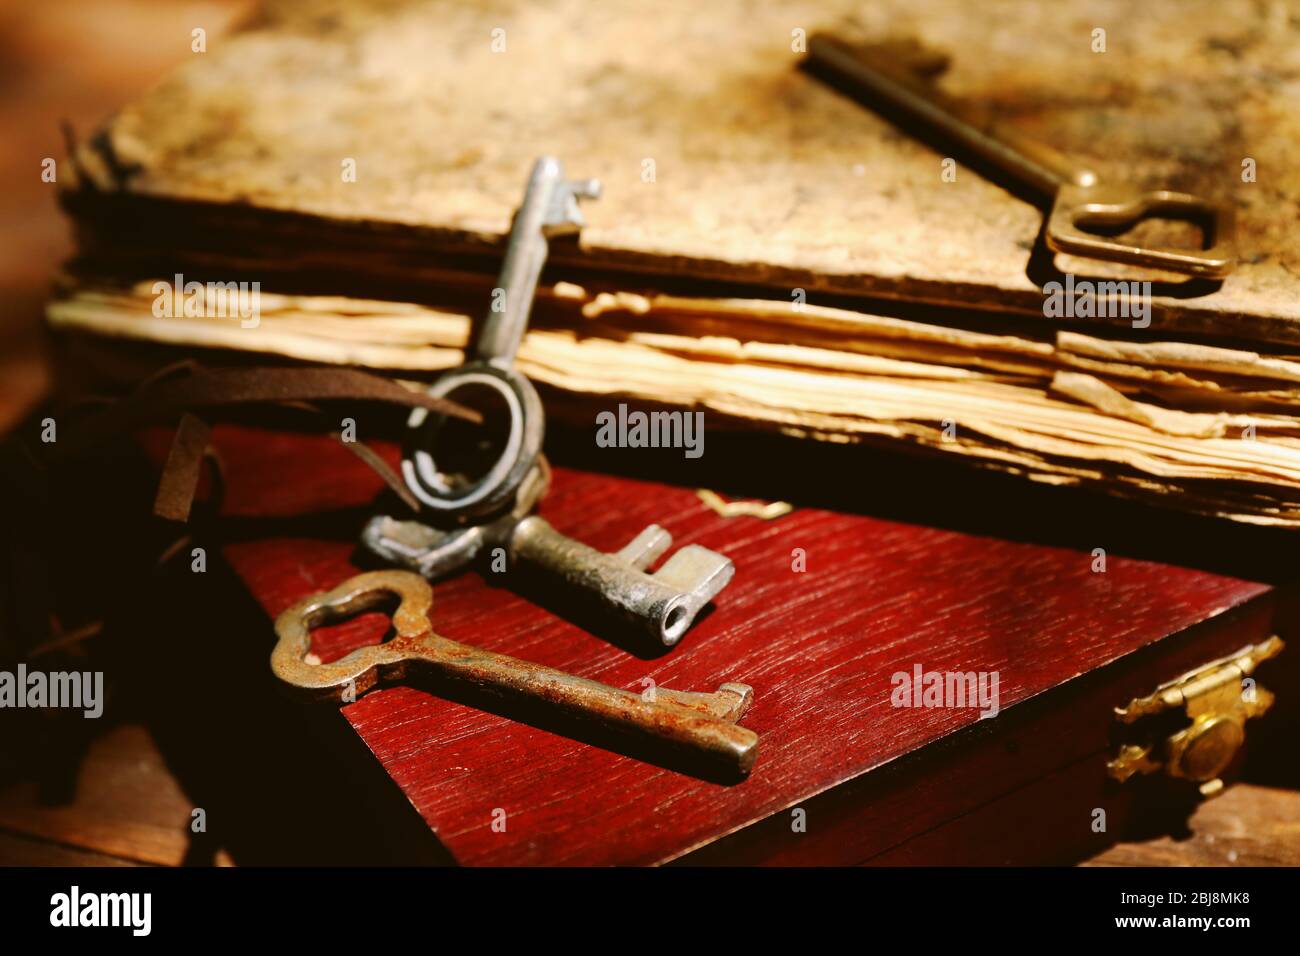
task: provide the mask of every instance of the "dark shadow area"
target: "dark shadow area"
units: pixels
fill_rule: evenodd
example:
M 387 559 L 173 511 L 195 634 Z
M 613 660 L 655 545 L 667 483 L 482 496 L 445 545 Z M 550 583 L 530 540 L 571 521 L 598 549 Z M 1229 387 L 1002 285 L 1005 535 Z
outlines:
M 548 431 L 547 450 L 553 464 L 694 488 L 709 488 L 727 497 L 790 501 L 797 507 L 821 508 L 979 535 L 1087 551 L 1100 546 L 1109 554 L 1160 562 L 1280 585 L 1294 583 L 1300 575 L 1300 538 L 1291 532 L 1185 513 L 1078 488 L 1047 487 L 1016 476 L 982 470 L 932 454 L 908 454 L 867 444 L 849 446 L 746 431 L 723 431 L 723 424 L 708 429 L 702 458 L 685 460 L 680 449 L 597 448 L 594 441 L 595 429 L 552 423 Z
M 94 637 L 34 658 L 43 669 L 103 671 L 105 684 L 105 718 L 85 721 L 77 711 L 19 712 L 19 721 L 5 721 L 3 780 L 36 780 L 44 804 L 57 807 L 73 800 L 81 763 L 93 737 L 121 723 L 143 723 L 183 792 L 206 816 L 207 832 L 190 835 L 189 863 L 210 864 L 219 847 L 241 865 L 340 864 L 375 865 L 449 863 L 453 860 L 334 708 L 308 709 L 285 699 L 268 665 L 274 634 L 264 611 L 218 558 L 215 542 L 203 536 L 204 514 L 189 529 L 208 554 L 204 573 L 191 572 L 188 547 L 180 560 L 158 565 L 158 555 L 185 530 L 148 517 L 157 477 L 145 458 L 125 445 L 107 459 L 82 462 L 50 474 L 48 507 L 33 506 L 23 529 L 33 562 L 49 582 L 48 606 L 71 630 L 92 614 L 101 625 Z M 49 633 L 20 635 L 26 649 L 49 638 Z
M 265 613 L 222 562 L 213 559 L 204 574 L 192 574 L 186 566 L 164 574 L 161 597 L 140 608 L 140 614 L 125 624 L 135 639 L 124 643 L 119 672 L 130 677 L 124 689 L 140 712 L 169 767 L 195 806 L 206 810 L 208 833 L 193 835 L 192 862 L 207 863 L 206 850 L 220 845 L 239 865 L 406 865 L 454 862 L 334 707 L 307 707 L 287 697 L 267 664 L 275 636 Z

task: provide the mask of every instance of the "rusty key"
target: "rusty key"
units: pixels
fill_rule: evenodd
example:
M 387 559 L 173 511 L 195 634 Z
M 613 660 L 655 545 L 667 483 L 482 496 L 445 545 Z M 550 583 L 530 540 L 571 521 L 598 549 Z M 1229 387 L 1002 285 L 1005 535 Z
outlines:
M 1170 190 L 1141 191 L 1099 183 L 1097 175 L 1051 148 L 1024 138 L 987 112 L 945 96 L 924 74 L 936 72 L 933 58 L 921 65 L 915 48 L 906 51 L 898 44 L 852 45 L 832 36 L 818 33 L 808 40 L 809 63 L 853 90 L 897 109 L 1001 168 L 1052 202 L 1045 232 L 1047 247 L 1057 252 L 1204 277 L 1223 278 L 1235 265 L 1233 210 L 1229 205 Z M 1138 245 L 1084 231 L 1086 227 L 1120 228 L 1147 218 L 1162 216 L 1187 219 L 1205 225 L 1209 241 L 1207 249 L 1193 250 Z
M 547 667 L 455 642 L 436 634 L 431 627 L 432 588 L 421 576 L 407 571 L 387 570 L 358 574 L 329 591 L 306 597 L 283 612 L 274 623 L 278 640 L 271 657 L 272 671 L 284 682 L 336 701 L 358 697 L 380 684 L 401 682 L 412 669 L 420 668 L 482 688 L 515 692 L 600 725 L 641 733 L 710 758 L 743 775 L 750 771 L 757 755 L 758 735 L 737 723 L 753 701 L 752 687 L 738 683 L 724 683 L 713 693 L 686 692 L 657 687 L 644 693 L 619 689 Z M 393 596 L 400 601 L 392 614 L 395 636 L 385 643 L 359 648 L 334 663 L 308 664 L 312 628 L 377 608 Z

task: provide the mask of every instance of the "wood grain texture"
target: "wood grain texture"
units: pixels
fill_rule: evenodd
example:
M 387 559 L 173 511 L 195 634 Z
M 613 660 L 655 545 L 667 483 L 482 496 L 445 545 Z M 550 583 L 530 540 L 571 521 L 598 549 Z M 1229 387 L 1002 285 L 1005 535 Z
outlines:
M 632 689 L 645 677 L 677 689 L 703 689 L 731 679 L 753 684 L 758 698 L 745 723 L 762 737 L 758 766 L 746 782 L 727 786 L 404 686 L 377 691 L 342 712 L 456 859 L 467 864 L 663 862 L 978 722 L 975 710 L 891 708 L 890 675 L 919 663 L 928 670 L 998 670 L 1003 712 L 1155 642 L 1267 596 L 1265 585 L 1112 555 L 1105 574 L 1093 574 L 1090 553 L 1006 541 L 807 508 L 770 522 L 749 518 L 724 519 L 703 506 L 692 490 L 557 468 L 555 484 L 541 511 L 558 529 L 604 549 L 617 548 L 652 520 L 668 528 L 679 544 L 694 542 L 721 550 L 735 561 L 738 575 L 719 603 L 669 655 L 626 649 L 470 573 L 436 585 L 433 621 L 442 634 Z M 231 476 L 225 508 L 238 523 L 278 517 L 283 527 L 227 545 L 224 554 L 271 616 L 306 594 L 331 587 L 357 570 L 354 535 L 379 489 L 378 480 L 344 450 L 322 440 L 222 427 L 215 440 Z M 317 645 L 326 659 L 383 634 L 384 619 L 371 615 L 321 633 Z M 791 549 L 806 550 L 807 572 L 791 571 Z M 506 833 L 492 831 L 493 810 L 506 811 Z M 322 525 L 322 510 L 339 519 Z
M 178 865 L 186 859 L 191 844 L 189 826 L 193 804 L 184 794 L 144 729 L 136 724 L 111 729 L 90 744 L 80 765 L 75 788 L 67 800 L 53 800 L 32 780 L 0 788 L 0 828 L 114 858 L 148 864 Z M 0 861 L 9 864 L 19 862 L 0 850 Z M 229 859 L 221 853 L 217 861 Z
M 133 865 L 130 861 L 115 857 L 84 851 L 18 835 L 0 832 L 0 865 L 10 866 L 117 867 Z
M 1241 785 L 1230 788 L 1218 797 L 1201 805 L 1189 821 L 1189 833 L 1179 838 L 1164 836 L 1147 840 L 1122 843 L 1092 858 L 1087 864 L 1091 866 L 1300 866 L 1300 795 L 1294 791 L 1260 786 Z
M 156 857 L 157 838 L 140 829 L 137 821 L 149 821 L 152 831 L 172 834 L 173 848 L 184 844 L 171 795 L 178 785 L 151 736 L 139 724 L 118 727 L 92 747 L 92 761 L 110 769 L 107 777 L 148 773 L 156 784 L 148 793 L 131 793 L 135 804 L 129 819 L 121 818 L 119 794 L 102 779 L 88 774 L 74 805 L 60 811 L 61 826 L 50 828 L 51 811 L 29 787 L 11 787 L 0 791 L 5 821 L 0 826 L 0 866 L 102 866 L 144 861 L 170 865 L 179 861 L 174 851 Z M 1127 840 L 1093 856 L 1085 866 L 1300 865 L 1300 792 L 1239 782 L 1214 800 L 1201 804 L 1189 818 L 1186 832 L 1172 836 Z M 816 805 L 808 807 L 812 824 L 805 840 L 829 830 Z M 1018 813 L 997 808 L 1018 830 L 1028 830 L 1023 800 Z M 1080 842 L 1099 842 L 1101 838 L 1075 820 L 1075 830 Z M 1086 793 L 1076 793 L 1075 806 L 1083 806 Z M 1018 845 L 1014 839 L 1000 846 L 1003 852 Z M 217 860 L 225 865 L 233 861 L 223 853 Z M 239 768 L 236 764 L 223 769 L 229 773 Z
M 1065 865 L 1084 859 L 1111 843 L 1155 826 L 1178 829 L 1196 801 L 1194 787 L 1159 777 L 1137 779 L 1124 786 L 1110 779 L 1104 765 L 1113 754 L 1117 738 L 1113 707 L 1169 679 L 1265 636 L 1275 616 L 1271 600 L 1262 599 L 1217 616 L 1036 697 L 991 720 L 967 728 L 800 804 L 808 828 L 795 833 L 789 814 L 778 814 L 744 831 L 726 837 L 684 858 L 690 864 L 795 865 L 860 862 L 872 865 Z M 1269 668 L 1260 680 L 1286 697 L 1295 684 Z M 1093 830 L 1093 814 L 1098 808 L 1106 813 L 1106 830 Z
M 939 151 L 801 71 L 793 31 L 855 29 L 872 38 L 914 36 L 952 55 L 947 91 L 991 106 L 1016 128 L 1094 167 L 1105 181 L 1191 190 L 1227 200 L 1238 208 L 1241 266 L 1222 286 L 1174 282 L 1156 287 L 1155 326 L 1298 342 L 1295 223 L 1300 184 L 1286 160 L 1297 134 L 1298 21 L 1287 5 L 1218 0 L 1047 4 L 1016 0 L 989 10 L 955 0 L 827 3 L 803 10 L 778 2 L 624 4 L 412 2 L 273 2 L 253 30 L 216 43 L 169 81 L 123 111 L 100 139 L 77 154 L 90 189 L 74 197 L 79 215 L 99 227 L 107 252 L 122 251 L 122 236 L 165 261 L 191 253 L 213 267 L 233 262 L 258 279 L 258 252 L 305 267 L 415 277 L 447 255 L 490 249 L 506 231 L 530 162 L 541 151 L 560 155 L 573 175 L 603 179 L 605 196 L 590 206 L 581 250 L 556 249 L 556 262 L 608 271 L 707 278 L 775 287 L 787 302 L 792 287 L 1042 314 L 1042 281 L 1057 276 L 1039 237 L 1044 213 L 960 161 L 956 182 L 941 181 Z M 189 203 L 190 221 L 148 228 L 148 203 L 113 204 L 121 196 Z M 1064 257 L 1056 266 L 1082 276 L 1110 269 Z M 1241 181 L 1245 157 L 1258 163 L 1257 182 Z M 1092 31 L 1107 29 L 1106 52 L 1092 52 Z M 341 176 L 343 160 L 356 160 L 356 182 Z M 493 52 L 493 30 L 503 30 L 504 50 Z

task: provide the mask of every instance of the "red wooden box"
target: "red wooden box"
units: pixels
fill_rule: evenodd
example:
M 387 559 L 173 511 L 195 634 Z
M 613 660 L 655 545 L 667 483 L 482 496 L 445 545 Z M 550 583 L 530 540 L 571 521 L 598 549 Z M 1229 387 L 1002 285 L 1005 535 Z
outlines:
M 757 700 L 743 722 L 761 737 L 757 765 L 742 783 L 704 780 L 652 755 L 573 737 L 528 714 L 501 715 L 404 685 L 375 691 L 333 715 L 331 705 L 312 703 L 340 749 L 347 735 L 359 736 L 410 803 L 394 798 L 384 814 L 418 814 L 446 858 L 465 864 L 787 863 L 791 864 L 1071 862 L 1104 848 L 1154 807 L 1177 818 L 1197 797 L 1195 785 L 1154 775 L 1119 784 L 1105 766 L 1124 736 L 1113 709 L 1185 672 L 1272 634 L 1277 592 L 1266 584 L 1108 553 L 1102 572 L 1092 548 L 1047 546 L 796 504 L 794 512 L 774 520 L 719 516 L 691 489 L 558 467 L 541 512 L 558 529 L 601 549 L 614 550 L 652 521 L 667 527 L 678 545 L 694 542 L 725 552 L 736 564 L 735 580 L 676 648 L 656 654 L 596 625 L 592 632 L 471 572 L 436 583 L 433 622 L 443 635 L 635 690 L 647 679 L 680 690 L 711 690 L 726 680 L 752 684 Z M 225 426 L 215 436 L 229 476 L 224 508 L 229 519 L 282 518 L 280 528 L 244 533 L 223 548 L 225 558 L 266 612 L 265 624 L 242 638 L 272 648 L 271 618 L 303 595 L 333 587 L 364 565 L 355 537 L 382 486 L 368 469 L 328 439 Z M 999 712 L 986 720 L 972 707 L 895 706 L 895 689 L 919 667 L 925 671 L 997 674 Z M 386 621 L 369 615 L 316 633 L 315 650 L 325 660 L 383 635 Z M 1260 681 L 1269 687 L 1289 661 L 1261 666 Z

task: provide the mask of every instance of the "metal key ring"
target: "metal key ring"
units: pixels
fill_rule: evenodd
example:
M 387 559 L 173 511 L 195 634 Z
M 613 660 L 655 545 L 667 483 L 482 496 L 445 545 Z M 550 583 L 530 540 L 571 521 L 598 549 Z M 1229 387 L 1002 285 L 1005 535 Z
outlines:
M 414 409 L 408 420 L 408 439 L 401 465 L 403 478 L 412 492 L 426 508 L 435 512 L 477 517 L 499 510 L 507 505 L 536 462 L 544 437 L 544 414 L 537 392 L 528 379 L 512 368 L 505 368 L 485 362 L 473 362 L 445 374 L 429 388 L 432 397 L 445 397 L 458 390 L 477 385 L 492 389 L 505 401 L 510 423 L 503 449 L 493 466 L 482 477 L 463 487 L 455 487 L 439 468 L 433 452 L 437 432 L 445 418 L 424 408 Z
M 443 374 L 428 391 L 437 398 L 474 386 L 487 387 L 506 403 L 510 424 L 502 452 L 487 473 L 468 483 L 454 483 L 440 469 L 431 450 L 444 418 L 419 409 L 408 419 L 407 448 L 402 464 L 403 477 L 413 494 L 429 511 L 456 518 L 479 518 L 505 509 L 532 468 L 542 445 L 544 426 L 542 404 L 532 384 L 512 367 L 530 317 L 533 301 L 552 237 L 576 234 L 583 224 L 578 199 L 598 197 L 601 188 L 596 180 L 568 181 L 559 159 L 543 155 L 532 165 L 523 201 L 514 217 L 490 311 L 479 325 L 467 351 L 467 364 Z
M 374 516 L 362 532 L 362 542 L 368 550 L 389 562 L 400 565 L 431 579 L 460 569 L 470 564 L 489 548 L 503 546 L 515 524 L 530 513 L 549 488 L 551 471 L 545 455 L 537 455 L 535 468 L 527 475 L 517 490 L 513 507 L 498 517 L 479 523 L 448 529 L 436 528 L 418 521 L 399 520 L 387 515 Z

